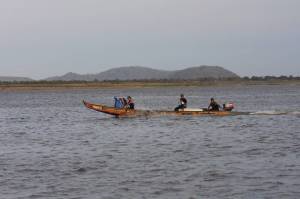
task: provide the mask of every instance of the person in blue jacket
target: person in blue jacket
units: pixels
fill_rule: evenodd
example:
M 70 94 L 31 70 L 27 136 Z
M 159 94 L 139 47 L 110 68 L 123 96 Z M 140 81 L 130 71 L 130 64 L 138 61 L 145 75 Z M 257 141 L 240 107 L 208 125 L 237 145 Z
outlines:
M 114 99 L 115 100 L 114 107 L 117 108 L 124 108 L 127 104 L 127 102 L 125 98 L 123 97 L 119 97 L 119 98 L 115 96 Z

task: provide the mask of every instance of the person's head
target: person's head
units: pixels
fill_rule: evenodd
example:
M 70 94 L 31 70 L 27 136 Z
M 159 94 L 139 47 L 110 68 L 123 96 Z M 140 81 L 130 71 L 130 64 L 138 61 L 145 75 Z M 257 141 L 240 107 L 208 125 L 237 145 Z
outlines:
M 128 101 L 130 98 L 131 100 L 131 96 L 127 96 Z
M 211 98 L 211 102 L 215 101 L 214 100 L 214 98 Z
M 181 94 L 180 97 L 184 97 L 184 94 Z

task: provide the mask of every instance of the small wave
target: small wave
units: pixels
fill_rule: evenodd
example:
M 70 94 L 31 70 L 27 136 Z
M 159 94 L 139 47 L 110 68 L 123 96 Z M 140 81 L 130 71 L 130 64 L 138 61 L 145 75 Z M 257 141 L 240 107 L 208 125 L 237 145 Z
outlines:
M 76 170 L 77 172 L 82 173 L 87 171 L 87 169 L 85 168 L 80 168 Z

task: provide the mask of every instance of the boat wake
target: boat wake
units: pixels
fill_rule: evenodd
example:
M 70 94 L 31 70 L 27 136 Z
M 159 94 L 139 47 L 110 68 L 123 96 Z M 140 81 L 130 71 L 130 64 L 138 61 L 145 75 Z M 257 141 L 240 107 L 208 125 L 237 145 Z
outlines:
M 271 110 L 265 110 L 267 111 L 263 111 L 251 112 L 250 115 L 300 115 L 300 111 L 287 111 Z

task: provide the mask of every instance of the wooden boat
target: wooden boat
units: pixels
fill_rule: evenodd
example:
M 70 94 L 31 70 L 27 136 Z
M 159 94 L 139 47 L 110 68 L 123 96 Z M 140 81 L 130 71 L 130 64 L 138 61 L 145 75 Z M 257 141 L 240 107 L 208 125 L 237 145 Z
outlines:
M 118 117 L 123 117 L 142 116 L 163 115 L 199 115 L 199 116 L 203 115 L 224 116 L 236 115 L 247 114 L 245 113 L 227 111 L 209 111 L 206 109 L 193 109 L 189 108 L 177 111 L 159 110 L 136 110 L 124 108 L 118 108 L 107 106 L 100 104 L 95 104 L 87 102 L 83 100 L 83 104 L 88 108 L 96 111 L 111 115 Z

